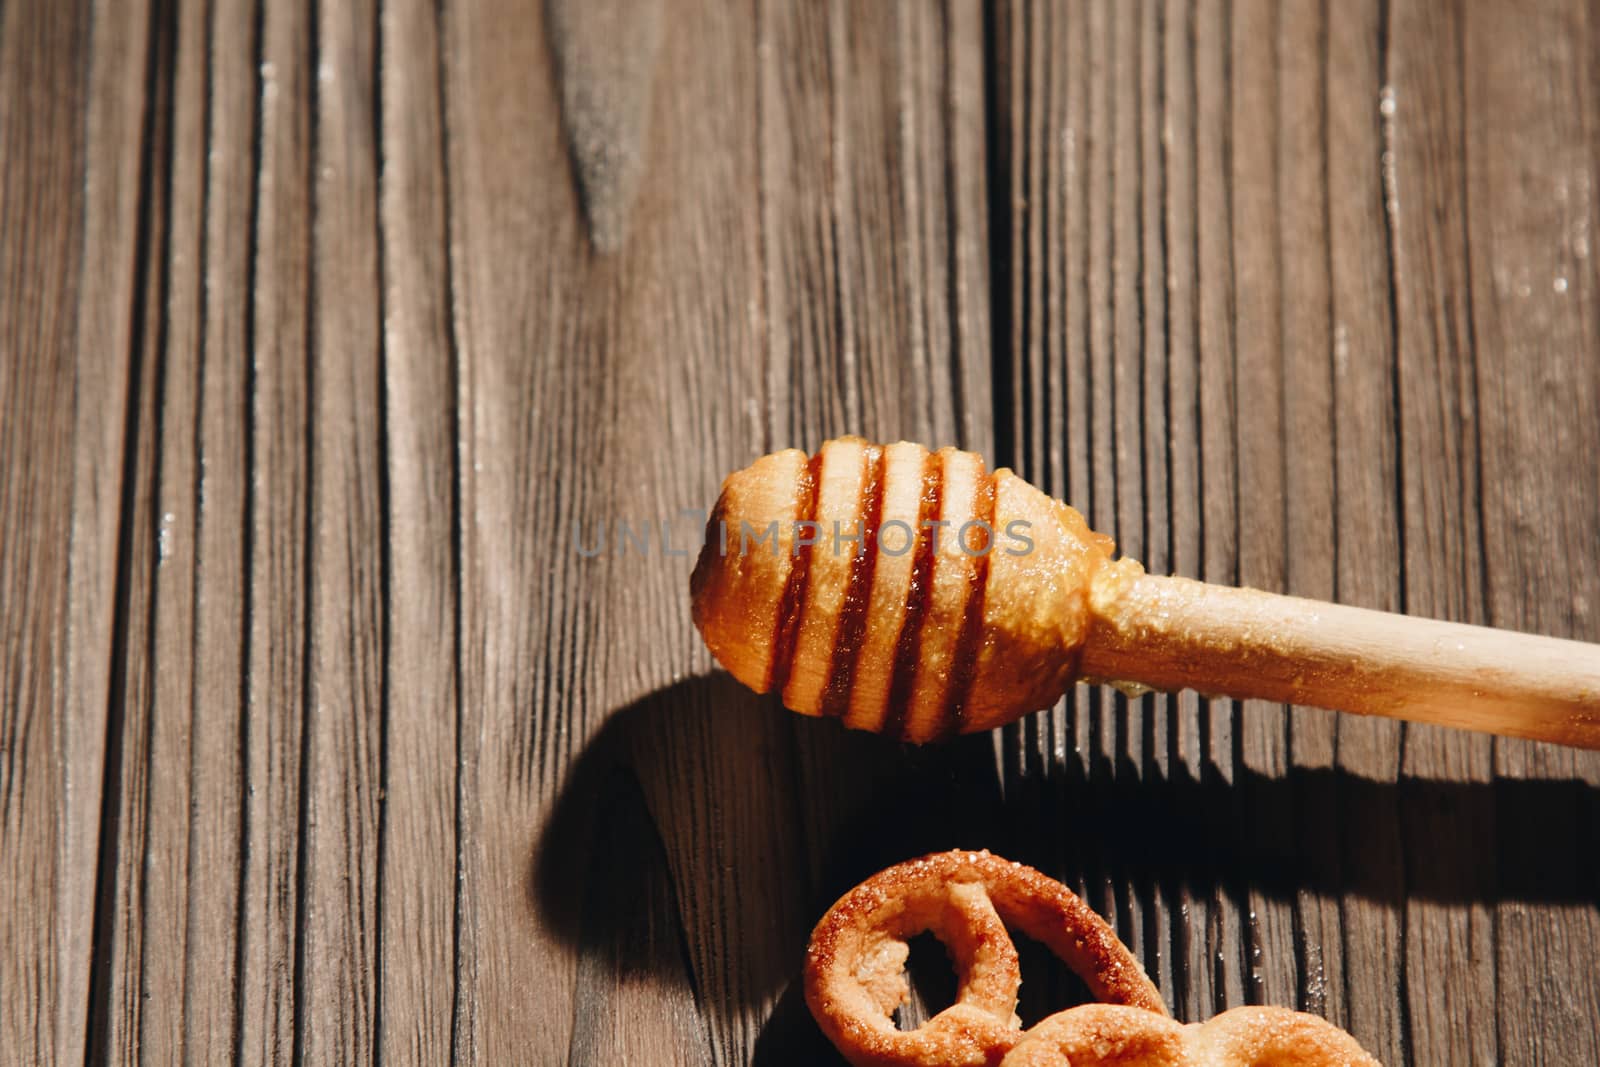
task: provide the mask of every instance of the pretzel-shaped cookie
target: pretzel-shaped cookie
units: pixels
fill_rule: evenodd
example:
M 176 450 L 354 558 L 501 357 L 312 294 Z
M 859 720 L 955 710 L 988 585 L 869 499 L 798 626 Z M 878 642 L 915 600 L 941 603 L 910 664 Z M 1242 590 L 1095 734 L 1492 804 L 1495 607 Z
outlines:
M 1378 1063 L 1349 1035 L 1316 1015 L 1272 1007 L 1239 1007 L 1225 1012 L 1204 1023 L 1181 1025 L 1170 1019 L 1138 1008 L 1091 1003 L 1055 1014 L 1035 1025 L 1001 1062 L 1001 1067 L 1265 1067 L 1292 1064 L 1298 1067 L 1378 1067 Z
M 806 1000 L 823 1031 L 855 1067 L 994 1067 L 1024 1037 L 1014 1010 L 1020 981 L 1017 954 L 1002 919 L 1047 946 L 1084 980 L 1096 999 L 1135 1008 L 1154 1019 L 1166 1019 L 1166 1005 L 1138 962 L 1101 918 L 1066 887 L 1031 868 L 981 852 L 952 851 L 902 863 L 874 875 L 841 898 L 817 924 L 808 947 L 805 975 Z M 910 993 L 903 967 L 909 951 L 906 939 L 925 930 L 934 933 L 948 948 L 958 973 L 957 1002 L 914 1031 L 897 1030 L 891 1013 Z

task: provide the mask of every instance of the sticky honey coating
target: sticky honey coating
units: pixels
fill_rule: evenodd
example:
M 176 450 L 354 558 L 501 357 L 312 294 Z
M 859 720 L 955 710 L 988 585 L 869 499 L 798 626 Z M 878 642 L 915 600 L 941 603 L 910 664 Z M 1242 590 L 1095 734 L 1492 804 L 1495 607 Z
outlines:
M 880 450 L 855 437 L 829 441 L 820 449 L 814 509 L 809 517 L 817 526 L 804 532 L 816 541 L 802 547 L 807 557 L 803 607 L 794 622 L 798 627 L 786 684 L 781 691 L 785 706 L 814 715 L 822 714 L 826 694 L 835 673 L 835 650 L 840 648 L 847 614 L 858 594 L 852 594 L 852 583 L 859 581 L 858 566 L 870 557 L 865 550 L 865 515 Z
M 879 447 L 855 437 L 828 441 L 811 458 L 796 450 L 773 453 L 725 480 L 690 584 L 694 619 L 715 657 L 740 681 L 759 692 L 779 691 L 786 706 L 803 714 L 841 717 L 847 725 L 919 742 L 996 726 L 1053 703 L 1076 678 L 1077 654 L 1088 632 L 1090 580 L 1110 558 L 1112 542 L 1089 529 L 1079 512 L 1046 496 L 1005 468 L 990 474 L 979 456 L 946 447 L 934 453 L 907 441 Z
M 884 449 L 884 478 L 872 581 L 866 597 L 860 649 L 851 678 L 849 704 L 844 714 L 845 724 L 853 728 L 877 731 L 885 726 L 902 633 L 911 614 L 908 591 L 918 578 L 917 530 L 928 509 L 938 503 L 929 499 L 935 488 L 932 480 L 937 468 L 925 447 L 901 441 Z
M 766 456 L 727 479 L 707 525 L 704 545 L 691 578 L 692 618 L 714 656 L 741 683 L 761 693 L 769 690 L 786 594 L 799 555 L 794 544 L 797 520 L 811 507 L 806 499 L 808 459 L 804 452 L 792 449 Z
M 995 728 L 1028 712 L 1053 704 L 1078 678 L 1078 657 L 1090 630 L 1089 594 L 1094 576 L 1110 562 L 1115 542 L 1091 529 L 1078 511 L 1045 495 L 1005 468 L 996 473 L 996 530 L 1023 530 L 1032 544 L 1026 551 L 1004 546 L 990 555 L 981 647 L 962 729 L 969 731 Z

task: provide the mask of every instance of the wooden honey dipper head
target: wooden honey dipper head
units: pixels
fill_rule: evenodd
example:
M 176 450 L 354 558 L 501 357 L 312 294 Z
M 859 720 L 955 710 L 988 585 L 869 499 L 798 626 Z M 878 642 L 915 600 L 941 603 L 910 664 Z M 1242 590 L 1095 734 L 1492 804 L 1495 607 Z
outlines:
M 792 449 L 766 456 L 726 479 L 691 579 L 692 617 L 714 655 L 737 679 L 758 692 L 777 691 L 790 709 L 916 742 L 995 727 L 1053 703 L 1078 678 L 1379 714 L 1600 749 L 1600 646 L 1391 614 L 1147 573 L 1133 559 L 1112 560 L 1113 541 L 1092 531 L 1078 511 L 1038 491 L 1005 468 L 990 474 L 979 456 L 947 447 L 934 453 L 908 441 L 881 446 L 849 436 L 827 442 L 813 457 Z
M 829 441 L 812 457 L 793 449 L 771 454 L 727 479 L 709 521 L 706 540 L 691 580 L 693 618 L 716 658 L 740 681 L 759 692 L 778 691 L 787 707 L 805 714 L 841 717 L 847 725 L 919 741 L 996 726 L 1056 701 L 1077 673 L 1072 650 L 1082 646 L 1089 626 L 1089 580 L 1109 559 L 1113 543 L 1090 530 L 1081 515 L 1004 469 L 990 473 L 979 455 L 948 448 L 933 452 L 908 441 L 880 447 L 852 437 Z

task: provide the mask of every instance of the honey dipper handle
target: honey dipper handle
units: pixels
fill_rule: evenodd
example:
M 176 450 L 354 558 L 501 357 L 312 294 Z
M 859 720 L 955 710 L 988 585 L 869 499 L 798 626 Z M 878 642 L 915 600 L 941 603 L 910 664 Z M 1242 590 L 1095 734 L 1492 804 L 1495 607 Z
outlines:
M 1208 694 L 1317 706 L 1600 749 L 1600 645 L 1405 616 L 1175 578 L 1159 577 L 1114 565 L 1096 579 L 1091 592 L 1092 620 L 1080 663 L 1084 679 L 1125 681 L 1168 691 L 1189 688 Z

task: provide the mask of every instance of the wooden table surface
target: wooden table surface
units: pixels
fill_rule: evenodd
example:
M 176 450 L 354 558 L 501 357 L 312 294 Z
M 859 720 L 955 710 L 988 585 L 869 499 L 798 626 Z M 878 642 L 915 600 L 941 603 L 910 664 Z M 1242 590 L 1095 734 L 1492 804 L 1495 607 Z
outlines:
M 768 450 L 848 432 L 974 447 L 1074 503 L 1153 570 L 1600 642 L 1600 9 L 1581 0 L 1069 2 L 686 0 L 3 0 L 0 40 L 0 1062 L 837 1063 L 804 1009 L 797 983 L 807 932 L 836 895 L 882 865 L 935 848 L 984 846 L 1062 877 L 1116 925 L 1183 1020 L 1258 1001 L 1324 1013 L 1390 1064 L 1600 1062 L 1600 755 L 1303 709 L 1087 690 L 1000 733 L 918 750 L 793 716 L 715 672 L 687 617 L 687 547 L 724 474 Z M 1041 952 L 1027 952 L 1022 1016 L 1031 1021 L 1072 1000 L 1075 984 Z M 917 945 L 918 1013 L 951 993 L 937 950 Z

